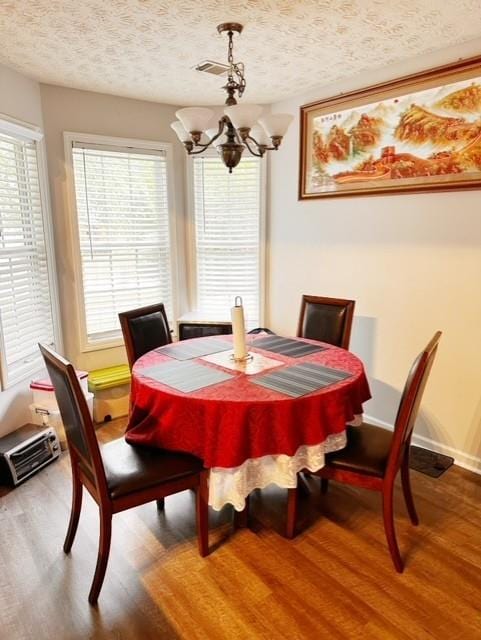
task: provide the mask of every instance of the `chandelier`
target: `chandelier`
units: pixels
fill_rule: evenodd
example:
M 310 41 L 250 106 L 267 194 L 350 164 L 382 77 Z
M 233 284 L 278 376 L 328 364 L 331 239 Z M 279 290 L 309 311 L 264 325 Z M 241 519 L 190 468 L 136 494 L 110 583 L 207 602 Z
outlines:
M 224 114 L 214 126 L 210 126 L 214 113 L 211 109 L 200 107 L 186 107 L 175 112 L 178 120 L 170 125 L 184 146 L 189 155 L 201 154 L 213 144 L 231 174 L 240 161 L 245 148 L 253 155 L 262 158 L 266 151 L 277 150 L 294 116 L 287 114 L 267 114 L 260 118 L 263 108 L 257 105 L 238 105 L 235 95 L 241 98 L 246 87 L 243 63 L 234 63 L 233 50 L 233 39 L 234 33 L 240 34 L 244 28 L 241 24 L 231 22 L 218 25 L 217 29 L 219 33 L 228 33 L 228 75 L 227 84 L 223 87 L 228 94 L 225 103 Z M 204 142 L 205 138 L 203 134 L 209 138 L 208 142 Z

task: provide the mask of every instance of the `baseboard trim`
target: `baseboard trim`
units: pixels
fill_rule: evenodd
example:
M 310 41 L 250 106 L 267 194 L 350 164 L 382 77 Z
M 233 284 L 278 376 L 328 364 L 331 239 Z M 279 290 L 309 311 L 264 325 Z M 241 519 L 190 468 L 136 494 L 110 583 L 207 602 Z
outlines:
M 481 458 L 472 455 L 420 435 L 414 433 L 412 439 L 412 444 L 416 446 L 422 447 L 453 458 L 456 465 L 473 472 L 481 475 Z M 375 425 L 392 431 L 393 427 L 387 423 L 370 416 L 364 415 L 366 421 Z

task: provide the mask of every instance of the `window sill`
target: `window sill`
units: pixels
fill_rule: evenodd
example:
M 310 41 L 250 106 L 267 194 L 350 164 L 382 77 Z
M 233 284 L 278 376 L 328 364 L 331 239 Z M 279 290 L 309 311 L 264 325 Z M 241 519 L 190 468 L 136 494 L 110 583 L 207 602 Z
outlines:
M 81 353 L 86 353 L 90 352 L 97 351 L 107 350 L 120 347 L 124 347 L 124 342 L 121 338 L 113 340 L 107 341 L 89 342 L 81 345 L 80 349 Z

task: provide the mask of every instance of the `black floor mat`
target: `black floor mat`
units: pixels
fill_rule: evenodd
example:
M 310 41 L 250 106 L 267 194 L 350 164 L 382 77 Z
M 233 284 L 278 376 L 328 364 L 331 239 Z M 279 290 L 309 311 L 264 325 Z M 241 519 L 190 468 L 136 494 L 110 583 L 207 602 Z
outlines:
M 438 478 L 440 476 L 454 463 L 454 458 L 415 446 L 410 446 L 410 468 L 434 478 Z

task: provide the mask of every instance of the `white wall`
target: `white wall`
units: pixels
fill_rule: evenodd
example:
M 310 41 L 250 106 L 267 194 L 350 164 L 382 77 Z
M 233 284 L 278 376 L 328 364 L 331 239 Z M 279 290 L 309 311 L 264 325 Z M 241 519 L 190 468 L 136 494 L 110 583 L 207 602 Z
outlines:
M 177 107 L 49 85 L 41 85 L 41 94 L 46 142 L 56 253 L 65 355 L 80 369 L 90 370 L 126 362 L 125 347 L 119 347 L 82 353 L 79 344 L 79 329 L 77 323 L 76 299 L 74 293 L 74 272 L 69 225 L 69 210 L 67 202 L 63 132 L 68 131 L 174 143 L 174 198 L 176 215 L 184 216 L 185 162 L 185 153 L 169 124 L 175 120 Z M 183 244 L 181 240 L 178 255 L 179 261 L 184 261 Z M 181 280 L 179 288 L 181 296 L 187 288 Z
M 42 127 L 42 114 L 39 87 L 38 83 L 0 64 L 0 114 L 5 115 L 25 123 Z M 29 381 L 15 385 L 4 391 L 0 391 L 0 437 L 22 425 L 30 420 L 28 406 L 31 401 L 30 396 Z
M 455 50 L 361 77 L 274 105 L 273 111 L 294 113 L 296 117 L 279 152 L 272 154 L 271 169 L 269 245 L 269 326 L 283 335 L 294 335 L 302 293 L 351 298 L 357 300 L 351 347 L 363 360 L 369 374 L 373 399 L 365 405 L 365 413 L 382 422 L 392 423 L 407 372 L 415 356 L 438 329 L 444 331 L 416 430 L 418 442 L 455 456 L 458 462 L 481 471 L 481 190 L 430 194 L 337 198 L 297 201 L 299 138 L 299 106 L 312 101 L 451 61 L 457 58 Z

